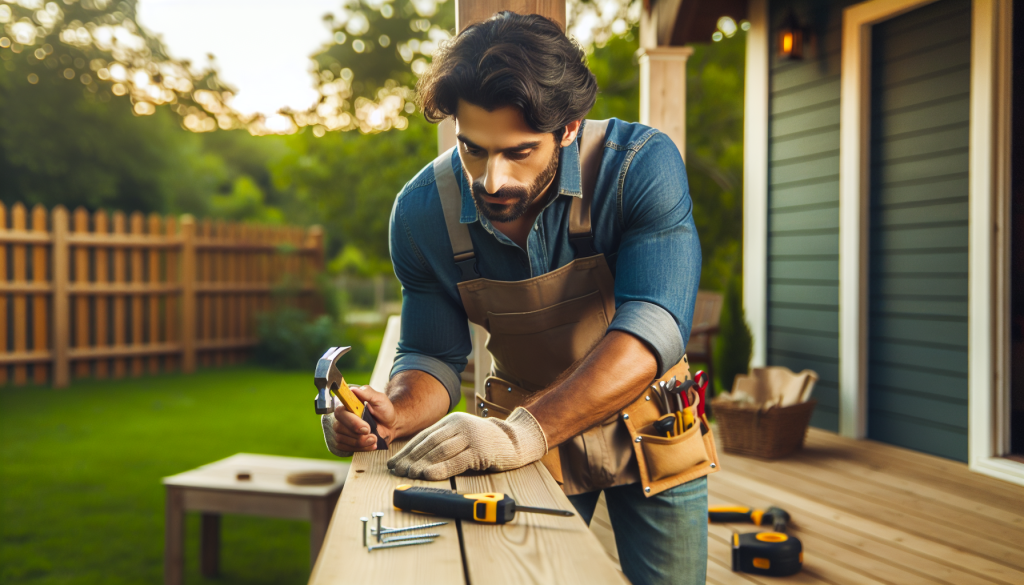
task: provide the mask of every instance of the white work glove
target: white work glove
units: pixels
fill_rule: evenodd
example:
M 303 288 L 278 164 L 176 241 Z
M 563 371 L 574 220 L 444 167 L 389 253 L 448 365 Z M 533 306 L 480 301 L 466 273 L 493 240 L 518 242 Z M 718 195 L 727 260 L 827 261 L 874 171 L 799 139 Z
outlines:
M 417 435 L 397 454 L 386 463 L 393 474 L 410 478 L 438 481 L 472 470 L 481 471 L 502 471 L 519 468 L 541 459 L 548 450 L 546 436 L 540 425 L 530 412 L 521 407 L 515 409 L 507 419 L 483 418 L 460 412 L 450 414 Z
M 335 440 L 335 434 L 333 429 L 335 421 L 334 413 L 330 413 L 321 416 L 321 419 L 325 442 L 328 449 L 331 453 L 339 457 L 351 457 L 354 453 L 343 451 Z

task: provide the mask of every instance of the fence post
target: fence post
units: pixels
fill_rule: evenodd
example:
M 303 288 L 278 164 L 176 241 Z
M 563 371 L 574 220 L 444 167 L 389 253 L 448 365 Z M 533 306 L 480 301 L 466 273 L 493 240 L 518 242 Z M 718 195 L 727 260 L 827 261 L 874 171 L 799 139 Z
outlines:
M 196 367 L 196 298 L 195 281 L 196 277 L 195 220 L 191 215 L 183 215 L 181 221 L 182 247 L 181 257 L 182 311 L 181 335 L 182 357 L 182 370 L 185 374 L 194 372 Z
M 52 216 L 53 242 L 53 309 L 54 313 L 53 324 L 53 386 L 59 388 L 69 385 L 69 338 L 70 334 L 69 293 L 69 275 L 70 277 L 68 234 L 68 213 L 65 207 L 58 205 L 53 209 Z

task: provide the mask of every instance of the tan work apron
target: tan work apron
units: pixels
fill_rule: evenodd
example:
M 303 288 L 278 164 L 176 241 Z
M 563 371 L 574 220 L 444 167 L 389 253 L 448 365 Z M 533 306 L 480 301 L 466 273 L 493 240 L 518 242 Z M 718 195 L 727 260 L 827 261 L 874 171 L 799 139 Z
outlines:
M 506 282 L 481 278 L 476 272 L 474 251 L 467 226 L 459 221 L 462 197 L 451 163 L 451 150 L 434 161 L 434 172 L 455 260 L 462 272 L 458 288 L 468 319 L 488 331 L 486 346 L 493 359 L 493 368 L 484 389 L 478 389 L 474 406 L 478 415 L 504 418 L 528 396 L 549 386 L 563 373 L 588 354 L 603 339 L 615 313 L 614 279 L 603 254 L 596 254 L 592 246 L 591 203 L 604 144 L 608 121 L 587 121 L 580 137 L 582 196 L 573 199 L 570 209 L 569 236 L 578 258 L 553 272 L 521 281 Z M 641 481 L 641 472 L 636 455 L 644 456 L 635 433 L 618 414 L 550 451 L 542 461 L 568 496 Z M 686 358 L 673 371 L 680 373 Z

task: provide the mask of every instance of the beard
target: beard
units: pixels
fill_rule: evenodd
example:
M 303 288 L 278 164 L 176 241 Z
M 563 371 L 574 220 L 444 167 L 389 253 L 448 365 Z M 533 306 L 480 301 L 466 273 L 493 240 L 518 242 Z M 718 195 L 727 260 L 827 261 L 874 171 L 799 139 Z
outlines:
M 482 183 L 476 182 L 471 183 L 471 190 L 477 208 L 482 215 L 492 222 L 501 223 L 511 222 L 522 218 L 528 210 L 529 206 L 541 193 L 555 176 L 558 170 L 561 147 L 556 142 L 556 147 L 552 157 L 547 166 L 527 188 L 521 185 L 506 185 L 493 194 L 488 192 Z M 500 204 L 493 204 L 482 199 L 485 195 L 507 201 Z M 466 174 L 467 182 L 471 179 Z

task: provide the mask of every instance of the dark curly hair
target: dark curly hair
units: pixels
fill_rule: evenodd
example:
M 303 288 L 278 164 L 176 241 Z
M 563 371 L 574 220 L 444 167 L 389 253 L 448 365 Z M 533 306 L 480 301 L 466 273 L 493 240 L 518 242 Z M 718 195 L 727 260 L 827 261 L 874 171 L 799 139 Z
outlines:
M 598 89 L 595 76 L 587 67 L 585 52 L 580 45 L 568 37 L 555 22 L 539 15 L 523 15 L 503 10 L 486 21 L 470 25 L 452 40 L 443 44 L 434 55 L 432 66 L 417 82 L 418 100 L 427 120 L 436 123 L 454 115 L 460 99 L 491 111 L 504 106 L 513 106 L 522 110 L 526 123 L 537 132 L 551 132 L 559 135 L 567 124 L 584 118 L 594 105 Z

